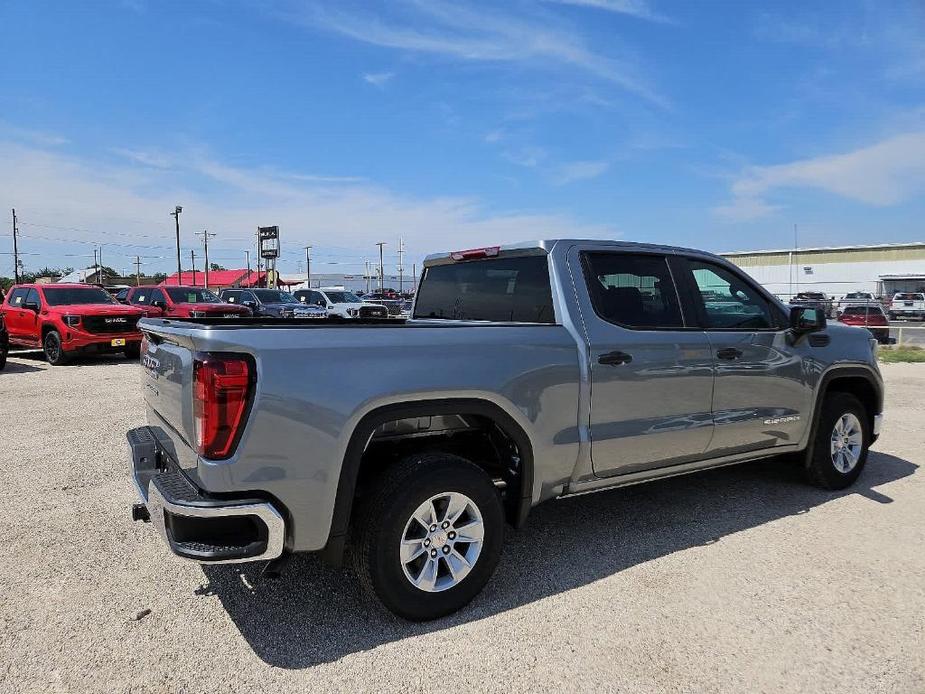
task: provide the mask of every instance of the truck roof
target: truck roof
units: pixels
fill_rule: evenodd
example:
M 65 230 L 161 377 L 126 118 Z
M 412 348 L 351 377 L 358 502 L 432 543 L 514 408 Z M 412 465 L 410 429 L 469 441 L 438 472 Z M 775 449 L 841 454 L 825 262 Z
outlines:
M 485 248 L 497 248 L 499 252 L 534 251 L 550 252 L 558 244 L 572 245 L 591 244 L 598 246 L 607 246 L 619 249 L 650 251 L 656 251 L 668 253 L 675 253 L 679 252 L 711 257 L 726 262 L 720 256 L 702 250 L 668 245 L 607 239 L 562 238 L 528 241 L 496 246 L 489 246 Z M 432 254 L 425 257 L 424 266 L 445 262 L 452 259 L 454 253 L 458 253 L 460 251 L 450 251 Z

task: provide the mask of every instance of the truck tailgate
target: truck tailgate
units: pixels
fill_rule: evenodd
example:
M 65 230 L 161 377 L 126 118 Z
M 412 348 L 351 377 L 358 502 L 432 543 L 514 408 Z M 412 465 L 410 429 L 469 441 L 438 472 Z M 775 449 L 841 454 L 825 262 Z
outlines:
M 155 329 L 142 323 L 142 329 L 147 339 L 143 343 L 141 359 L 144 398 L 147 406 L 148 419 L 162 448 L 184 469 L 196 468 L 197 456 L 193 448 L 194 433 L 192 388 L 193 364 L 195 349 L 191 338 L 163 328 Z

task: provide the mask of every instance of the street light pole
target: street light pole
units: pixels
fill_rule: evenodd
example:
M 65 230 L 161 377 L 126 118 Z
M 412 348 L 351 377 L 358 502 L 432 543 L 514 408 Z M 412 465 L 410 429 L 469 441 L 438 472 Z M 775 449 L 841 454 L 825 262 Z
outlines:
M 380 294 L 384 291 L 384 271 L 383 252 L 383 248 L 386 242 L 379 242 L 376 244 L 379 248 L 380 261 L 379 266 L 380 290 Z
M 180 240 L 180 232 L 179 217 L 182 212 L 182 206 L 177 205 L 174 212 L 170 213 L 175 218 L 176 228 L 176 243 L 177 265 L 178 281 L 177 279 L 178 286 L 182 276 Z

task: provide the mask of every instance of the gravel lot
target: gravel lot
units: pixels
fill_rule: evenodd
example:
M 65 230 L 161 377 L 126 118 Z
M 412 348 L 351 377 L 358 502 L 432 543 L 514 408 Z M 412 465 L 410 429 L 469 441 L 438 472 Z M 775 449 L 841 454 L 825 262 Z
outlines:
M 258 582 L 254 568 L 202 567 L 172 559 L 151 526 L 130 523 L 128 511 L 134 493 L 126 473 L 124 430 L 142 424 L 138 366 L 116 359 L 53 369 L 33 357 L 14 356 L 0 377 L 0 547 L 0 691 L 233 691 L 426 690 L 499 691 L 554 690 L 924 692 L 925 688 L 925 478 L 920 422 L 925 414 L 925 365 L 887 364 L 887 424 L 858 486 L 841 494 L 804 487 L 792 465 L 773 460 L 544 505 L 535 511 L 526 529 L 511 533 L 500 567 L 485 592 L 461 615 L 417 626 L 399 621 L 362 597 L 348 571 L 333 571 L 312 558 L 297 558 L 279 581 Z

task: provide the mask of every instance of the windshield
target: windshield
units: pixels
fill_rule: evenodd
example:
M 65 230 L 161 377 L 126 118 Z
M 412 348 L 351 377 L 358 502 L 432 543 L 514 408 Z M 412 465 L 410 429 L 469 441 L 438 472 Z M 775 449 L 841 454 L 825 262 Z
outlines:
M 192 287 L 188 288 L 180 287 L 164 288 L 173 303 L 222 303 L 220 298 L 207 289 Z
M 257 298 L 262 303 L 299 303 L 298 299 L 288 292 L 279 290 L 254 290 L 253 292 Z
M 72 305 L 99 304 L 110 304 L 117 303 L 108 292 L 102 289 L 89 287 L 85 288 L 50 288 L 46 287 L 43 291 L 48 304 L 53 306 Z
M 360 303 L 360 299 L 356 295 L 351 292 L 345 291 L 330 291 L 324 290 L 324 292 L 332 303 Z

